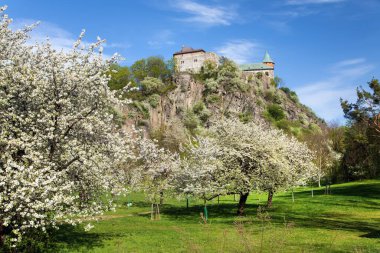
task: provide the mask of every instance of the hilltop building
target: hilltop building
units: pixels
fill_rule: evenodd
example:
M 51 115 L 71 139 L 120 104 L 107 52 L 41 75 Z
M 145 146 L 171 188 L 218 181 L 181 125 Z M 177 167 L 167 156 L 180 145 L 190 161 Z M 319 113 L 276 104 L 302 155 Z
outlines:
M 271 77 L 269 78 L 274 78 L 274 67 L 275 63 L 274 62 L 271 58 L 268 52 L 266 52 L 264 57 L 262 63 L 243 64 L 241 66 L 240 64 L 240 68 L 243 72 L 247 73 L 256 74 L 260 72 L 265 75 Z
M 217 63 L 219 62 L 219 56 L 216 54 L 212 52 L 206 52 L 205 50 L 201 49 L 194 49 L 190 47 L 185 47 L 183 46 L 181 50 L 182 51 L 176 52 L 172 55 L 177 65 L 177 69 L 179 72 L 183 72 L 188 71 L 196 72 L 200 71 L 201 67 L 202 67 L 205 60 L 211 60 Z
M 195 73 L 199 71 L 203 65 L 205 60 L 211 60 L 219 64 L 220 57 L 216 54 L 212 52 L 207 52 L 202 49 L 195 49 L 188 47 L 183 46 L 181 50 L 173 54 L 173 57 L 177 65 L 177 71 L 182 72 L 190 71 Z M 275 63 L 271 58 L 268 52 L 266 52 L 263 60 L 261 63 L 243 64 L 239 66 L 245 75 L 252 74 L 256 75 L 259 72 L 271 78 L 274 78 L 274 67 Z

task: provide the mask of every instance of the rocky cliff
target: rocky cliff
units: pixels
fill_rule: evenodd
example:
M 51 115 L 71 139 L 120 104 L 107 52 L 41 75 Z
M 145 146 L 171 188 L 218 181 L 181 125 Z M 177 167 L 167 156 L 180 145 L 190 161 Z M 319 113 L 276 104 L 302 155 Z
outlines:
M 205 127 L 216 118 L 235 116 L 244 121 L 255 120 L 264 120 L 287 132 L 297 136 L 304 131 L 311 131 L 326 124 L 320 119 L 307 107 L 299 103 L 296 94 L 287 88 L 277 88 L 277 83 L 272 79 L 265 76 L 255 76 L 242 74 L 241 79 L 246 88 L 242 89 L 229 90 L 225 87 L 221 85 L 211 92 L 207 88 L 207 81 L 203 80 L 196 75 L 187 73 L 181 73 L 174 76 L 173 80 L 174 84 L 171 90 L 157 96 L 155 103 L 151 103 L 149 98 L 134 104 L 127 112 L 129 118 L 139 126 L 145 128 L 147 133 L 151 133 L 158 129 L 164 129 L 169 130 L 175 127 L 184 128 L 191 131 L 200 127 Z

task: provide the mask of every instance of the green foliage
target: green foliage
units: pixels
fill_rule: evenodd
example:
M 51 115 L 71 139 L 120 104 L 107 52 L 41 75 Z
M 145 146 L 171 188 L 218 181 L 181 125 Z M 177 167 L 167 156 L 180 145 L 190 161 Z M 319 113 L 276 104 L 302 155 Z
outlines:
M 205 60 L 202 67 L 201 66 L 200 75 L 202 79 L 203 80 L 212 79 L 216 79 L 218 75 L 218 69 L 217 65 L 214 61 L 210 60 Z
M 207 100 L 205 101 L 209 104 L 215 104 L 221 102 L 222 99 L 220 95 L 214 94 L 210 94 L 212 95 L 207 95 L 205 100 Z
M 132 104 L 133 107 L 136 108 L 139 113 L 141 113 L 144 119 L 148 119 L 149 117 L 149 112 L 148 105 L 143 102 L 137 101 L 133 101 Z
M 193 108 L 193 112 L 197 114 L 198 114 L 202 111 L 205 110 L 206 107 L 202 101 L 198 101 L 198 102 L 194 104 Z
M 244 123 L 247 123 L 253 120 L 253 116 L 251 112 L 243 112 L 238 115 L 239 116 L 239 120 Z
M 224 89 L 228 92 L 238 92 L 236 91 L 244 92 L 248 91 L 249 87 L 242 79 L 241 76 L 241 72 L 239 68 L 233 61 L 226 59 L 225 59 L 223 63 L 219 68 L 217 82 L 222 85 Z
M 309 123 L 309 129 L 313 132 L 322 132 L 321 128 L 316 124 L 315 123 L 311 123 L 310 125 Z
M 154 108 L 156 108 L 160 101 L 161 97 L 161 96 L 157 94 L 152 94 L 154 95 L 150 95 L 148 98 L 148 101 L 150 105 Z
M 285 118 L 285 113 L 281 106 L 280 106 L 276 104 L 272 104 L 268 106 L 266 112 L 269 117 L 276 121 L 279 121 Z
M 144 79 L 148 77 L 152 77 L 166 81 L 170 80 L 172 74 L 174 70 L 173 62 L 172 61 L 168 61 L 168 63 L 165 63 L 164 58 L 160 57 L 153 56 L 146 59 L 141 59 L 135 62 L 130 68 L 134 78 L 139 82 L 143 81 Z
M 206 79 L 204 82 L 205 88 L 204 93 L 207 94 L 213 93 L 218 91 L 219 86 L 218 82 L 214 79 Z
M 264 101 L 260 98 L 258 97 L 256 101 L 256 103 L 259 107 L 263 107 L 265 105 Z
M 254 78 L 253 74 L 249 74 L 251 75 L 248 75 L 247 81 L 250 83 L 252 82 Z
M 111 90 L 119 90 L 123 88 L 128 85 L 128 83 L 132 82 L 131 75 L 131 74 L 128 67 L 126 66 L 123 67 L 116 64 L 115 64 L 111 66 L 111 69 L 108 74 L 112 77 L 111 78 L 108 84 Z
M 134 77 L 137 81 L 141 81 L 145 79 L 144 78 L 148 76 L 147 72 L 146 61 L 145 59 L 141 59 L 137 61 L 130 67 L 130 69 Z
M 113 121 L 117 126 L 121 127 L 125 124 L 126 116 L 120 111 L 113 107 L 109 107 L 109 112 L 112 116 L 113 114 Z
M 299 100 L 297 95 L 296 92 L 295 92 L 291 90 L 287 87 L 281 87 L 280 90 L 284 91 L 287 95 L 290 100 L 297 104 L 299 104 Z
M 265 99 L 269 102 L 274 102 L 274 99 L 275 95 L 274 91 L 269 89 L 270 90 L 266 90 L 264 95 Z
M 276 76 L 272 79 L 271 80 L 271 85 L 272 85 L 277 88 L 283 85 L 283 81 L 280 77 Z
M 202 101 L 198 101 L 193 107 L 193 111 L 198 117 L 202 122 L 206 122 L 209 118 L 211 115 L 211 113 L 206 107 Z
M 158 78 L 162 80 L 166 80 L 171 73 L 167 66 L 162 57 L 157 57 L 151 56 L 153 57 L 149 57 L 146 61 L 147 72 L 147 76 L 152 77 Z
M 60 227 L 50 239 L 55 245 L 50 252 L 96 252 L 100 253 L 115 252 L 275 252 L 379 252 L 378 233 L 378 217 L 380 201 L 380 180 L 370 180 L 336 185 L 332 185 L 331 189 L 332 195 L 324 195 L 324 188 L 313 187 L 314 197 L 311 197 L 312 187 L 294 188 L 295 201 L 293 204 L 291 192 L 280 192 L 273 200 L 274 208 L 266 210 L 271 219 L 262 219 L 258 208 L 264 205 L 267 197 L 265 193 L 252 192 L 249 196 L 246 207 L 247 217 L 236 217 L 235 211 L 238 198 L 237 194 L 235 201 L 233 195 L 221 196 L 219 205 L 217 199 L 208 202 L 211 224 L 199 225 L 199 213 L 203 206 L 203 201 L 193 198 L 189 198 L 189 208 L 186 208 L 186 200 L 165 196 L 165 203 L 162 207 L 161 213 L 165 214 L 159 222 L 153 222 L 149 220 L 150 205 L 146 201 L 142 193 L 134 193 L 119 199 L 120 208 L 115 212 L 110 212 L 102 215 L 92 230 L 88 232 L 78 229 L 72 229 L 68 227 Z M 133 201 L 133 206 L 128 208 L 126 205 L 127 201 Z M 133 235 L 133 243 L 130 242 Z
M 278 104 L 282 104 L 283 100 L 283 99 L 280 93 L 276 91 L 274 94 L 273 101 L 274 103 Z
M 198 117 L 194 112 L 193 110 L 187 110 L 183 118 L 183 123 L 186 128 L 191 131 L 193 131 L 200 125 L 200 121 Z
M 152 77 L 144 77 L 146 78 L 142 81 L 141 82 L 141 90 L 144 95 L 150 95 L 154 93 L 158 93 L 160 89 L 162 89 L 164 86 L 163 82 L 159 79 Z

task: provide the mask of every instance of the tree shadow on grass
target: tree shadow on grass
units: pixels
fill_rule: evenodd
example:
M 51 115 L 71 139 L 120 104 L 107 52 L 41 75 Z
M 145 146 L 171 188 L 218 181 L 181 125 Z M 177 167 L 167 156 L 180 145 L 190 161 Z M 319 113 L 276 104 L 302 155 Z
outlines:
M 161 207 L 161 212 L 171 220 L 182 221 L 189 221 L 193 222 L 200 219 L 200 213 L 204 212 L 204 205 L 192 205 L 187 208 L 182 206 L 178 206 L 166 204 Z M 219 204 L 213 204 L 207 206 L 208 215 L 211 220 L 218 220 L 218 223 L 225 223 L 233 225 L 233 223 L 237 216 L 237 203 L 221 203 Z M 246 204 L 245 211 L 246 215 L 256 215 L 258 205 L 254 204 Z
M 82 228 L 78 226 L 63 225 L 59 227 L 59 229 L 51 233 L 50 239 L 49 252 L 60 252 L 68 250 L 73 250 L 86 252 L 97 247 L 101 247 L 104 245 L 104 241 L 109 240 L 116 237 L 121 237 L 122 235 L 115 233 L 103 233 L 87 232 Z

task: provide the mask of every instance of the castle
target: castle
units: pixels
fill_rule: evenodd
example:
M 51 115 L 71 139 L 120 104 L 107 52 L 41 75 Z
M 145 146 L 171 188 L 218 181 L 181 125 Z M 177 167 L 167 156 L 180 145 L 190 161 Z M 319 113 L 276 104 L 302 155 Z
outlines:
M 210 60 L 216 62 L 218 65 L 220 57 L 216 54 L 211 52 L 207 52 L 202 49 L 194 49 L 190 47 L 182 47 L 181 51 L 176 52 L 172 55 L 174 59 L 177 64 L 177 70 L 180 72 L 184 72 L 188 71 L 195 72 L 199 72 L 205 60 Z M 266 52 L 263 60 L 261 63 L 243 64 L 239 66 L 243 73 L 250 74 L 255 74 L 260 73 L 274 79 L 274 66 L 275 64 L 268 53 Z

